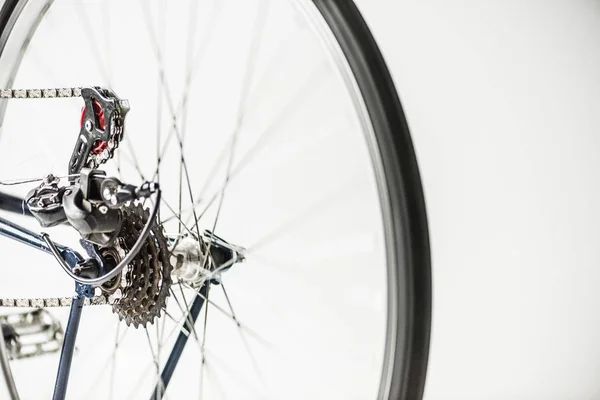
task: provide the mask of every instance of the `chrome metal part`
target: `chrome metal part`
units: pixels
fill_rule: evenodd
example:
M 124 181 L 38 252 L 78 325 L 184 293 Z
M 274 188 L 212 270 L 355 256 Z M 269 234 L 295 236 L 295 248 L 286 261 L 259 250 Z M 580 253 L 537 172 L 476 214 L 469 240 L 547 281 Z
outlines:
M 4 340 L 9 358 L 12 360 L 32 357 L 50 353 L 57 352 L 60 348 L 64 332 L 59 321 L 47 311 L 40 309 L 30 311 L 5 315 L 0 317 L 0 325 L 7 330 L 4 333 Z
M 173 267 L 173 276 L 180 280 L 191 287 L 198 288 L 208 280 L 217 285 L 220 281 L 220 274 L 231 267 L 234 263 L 244 262 L 246 249 L 239 246 L 233 245 L 220 238 L 209 231 L 203 231 L 200 241 L 194 236 L 187 234 L 181 237 L 171 239 L 171 253 L 170 260 Z

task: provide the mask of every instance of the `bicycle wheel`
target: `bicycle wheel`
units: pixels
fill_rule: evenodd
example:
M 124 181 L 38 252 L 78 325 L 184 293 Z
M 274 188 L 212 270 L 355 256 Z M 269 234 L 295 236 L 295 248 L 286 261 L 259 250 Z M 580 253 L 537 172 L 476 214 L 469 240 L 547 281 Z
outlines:
M 389 73 L 366 25 L 352 1 L 163 1 L 6 1 L 0 11 L 0 87 L 38 88 L 93 85 L 110 88 L 131 103 L 124 140 L 103 169 L 130 183 L 152 178 L 161 184 L 160 224 L 173 253 L 193 247 L 205 230 L 245 249 L 245 260 L 222 273 L 204 292 L 180 274 L 173 276 L 165 313 L 136 329 L 119 320 L 109 306 L 87 307 L 82 317 L 68 393 L 71 398 L 149 398 L 160 383 L 160 375 L 197 296 L 208 298 L 193 328 L 184 332 L 190 339 L 162 398 L 417 398 L 422 396 L 428 352 L 431 297 L 429 247 L 425 208 L 418 168 L 407 125 Z M 1 103 L 0 168 L 2 180 L 64 174 L 77 135 L 80 101 L 76 99 L 8 100 Z M 50 297 L 72 292 L 72 283 L 52 258 L 1 240 L 2 252 L 8 255 L 1 297 Z M 52 392 L 57 353 L 12 362 L 12 370 L 23 397 L 40 397 Z M 52 236 L 75 248 L 78 236 L 70 227 L 53 227 Z M 16 185 L 6 191 L 22 197 L 32 186 Z M 18 221 L 37 231 L 36 222 L 19 215 Z M 58 321 L 66 318 L 66 310 L 51 309 Z M 22 385 L 33 378 L 40 384 Z

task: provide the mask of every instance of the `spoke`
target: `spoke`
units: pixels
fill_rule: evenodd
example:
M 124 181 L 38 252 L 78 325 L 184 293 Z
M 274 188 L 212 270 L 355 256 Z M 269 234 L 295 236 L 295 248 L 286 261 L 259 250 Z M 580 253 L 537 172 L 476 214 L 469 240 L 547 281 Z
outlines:
M 213 180 L 213 178 L 218 174 L 216 174 L 221 165 L 224 161 L 226 157 L 227 153 L 229 149 L 230 141 L 233 140 L 233 134 L 228 140 L 222 150 L 220 154 L 213 164 L 207 176 L 207 178 L 196 200 L 196 204 L 194 206 L 202 202 L 210 184 Z
M 163 342 L 163 344 L 167 342 L 178 329 L 179 326 L 179 331 L 182 331 L 186 337 L 189 336 L 190 332 L 183 327 L 187 322 L 189 324 L 188 318 L 187 320 L 188 315 L 182 315 L 180 319 L 178 321 L 174 318 L 164 310 L 167 315 L 175 322 L 175 326 L 171 330 L 167 336 L 167 337 Z M 192 302 L 189 304 L 188 303 L 186 307 L 189 311 L 190 309 L 190 305 Z
M 205 348 L 207 331 L 208 307 L 209 306 L 205 306 L 204 309 L 203 338 L 202 336 L 201 352 L 202 358 L 201 363 L 199 384 L 200 386 L 200 397 L 202 397 L 203 390 L 204 370 L 205 372 L 206 357 Z M 207 282 L 206 298 L 208 298 L 210 293 L 210 283 Z
M 179 132 L 177 124 L 177 114 L 173 106 L 171 95 L 171 92 L 167 84 L 165 76 L 164 55 L 161 48 L 152 22 L 151 13 L 149 9 L 148 2 L 140 0 L 145 23 L 156 60 L 158 69 L 158 78 L 160 91 L 164 95 L 172 123 L 172 129 L 179 137 Z M 161 151 L 158 158 L 162 159 L 165 154 Z M 171 132 L 167 139 L 167 144 L 171 136 Z M 161 96 L 160 93 L 157 95 Z
M 252 33 L 249 54 L 246 61 L 246 70 L 244 75 L 236 121 L 238 130 L 241 125 L 244 118 L 247 104 L 247 100 L 253 80 L 256 63 L 260 49 L 261 40 L 266 25 L 267 11 L 270 0 L 262 0 L 259 7 L 254 25 L 254 29 Z
M 114 390 L 114 383 L 116 368 L 116 355 L 119 343 L 119 336 L 120 322 L 118 322 L 117 325 L 115 340 L 115 343 L 112 356 L 111 359 L 112 359 L 111 364 L 111 370 L 109 392 L 109 399 L 113 400 Z
M 207 328 L 208 308 L 209 307 L 205 307 L 204 314 L 203 331 L 202 344 L 203 360 L 203 364 L 204 362 L 204 351 L 206 342 Z M 206 283 L 207 285 L 206 298 L 210 297 L 209 296 L 210 290 L 210 283 Z
M 199 292 L 200 291 L 194 290 L 195 294 L 206 301 L 215 308 L 226 316 L 234 321 L 237 325 L 239 328 L 241 325 L 239 321 L 238 322 L 234 315 L 228 312 L 221 307 L 213 301 L 208 299 L 209 298 L 203 295 Z M 188 288 L 190 288 L 191 289 L 192 288 L 188 286 Z
M 289 52 L 290 49 L 294 49 L 294 44 L 292 41 L 294 34 L 298 32 L 296 31 L 288 34 L 278 45 L 276 49 L 272 52 L 273 56 L 265 64 L 269 66 L 258 78 L 254 90 L 260 89 L 263 91 L 268 88 L 267 84 L 271 85 L 273 81 L 272 76 L 277 70 L 282 70 L 281 63 L 284 58 L 282 54 L 285 49 Z
M 206 269 L 208 261 L 211 257 L 210 251 L 212 246 L 214 234 L 217 225 L 224 200 L 226 189 L 229 183 L 235 152 L 238 136 L 242 126 L 245 115 L 245 110 L 247 98 L 250 89 L 259 48 L 260 40 L 264 31 L 266 15 L 266 10 L 269 0 L 263 0 L 257 14 L 251 39 L 251 45 L 248 57 L 246 61 L 246 72 L 244 77 L 240 101 L 237 112 L 236 123 L 232 137 L 229 152 L 229 156 L 226 176 L 220 192 L 220 199 L 211 231 L 211 239 L 205 254 L 202 268 Z M 198 224 L 200 219 L 193 208 L 194 225 L 198 231 L 198 236 L 200 239 Z M 194 203 L 194 199 L 192 195 L 191 200 L 192 206 Z
M 140 4 L 142 7 L 142 11 L 145 23 L 148 33 L 158 68 L 159 79 L 161 90 L 167 101 L 172 118 L 176 118 L 172 105 L 171 97 L 171 93 L 167 85 L 165 78 L 164 56 L 163 51 L 159 45 L 159 41 L 152 22 L 151 13 L 149 9 L 148 2 L 140 0 Z
M 331 201 L 332 198 L 339 197 L 341 193 L 345 193 L 355 185 L 353 181 L 342 182 L 335 190 L 330 191 L 306 208 L 297 212 L 294 212 L 294 216 L 280 225 L 271 230 L 253 243 L 247 248 L 255 251 L 270 243 L 296 227 L 301 226 L 307 223 L 312 219 L 329 211 L 337 204 Z
M 135 385 L 132 391 L 128 394 L 127 399 L 136 398 L 135 394 L 138 394 L 141 387 L 144 382 L 144 379 L 148 373 L 152 370 L 152 364 L 147 364 Z
M 254 354 L 251 350 L 245 334 L 244 334 L 248 327 L 243 327 L 237 318 L 231 304 L 230 300 L 224 287 L 221 282 L 221 286 L 225 295 L 229 307 L 231 312 L 229 313 L 200 293 L 196 293 L 202 297 L 208 302 L 235 322 L 238 328 L 238 332 L 253 366 L 254 371 L 256 375 L 260 381 L 264 390 L 266 387 L 266 382 L 264 377 L 259 368 Z
M 230 299 L 226 290 L 223 282 L 221 282 L 221 285 L 220 285 L 225 297 L 228 304 L 228 306 L 231 312 L 232 317 L 237 323 L 239 327 L 240 325 L 240 324 L 235 315 L 235 313 L 231 303 Z
M 165 95 L 165 99 L 170 112 L 173 123 L 173 129 L 179 144 L 181 161 L 189 195 L 191 204 L 194 205 L 194 198 L 191 186 L 189 172 L 185 161 L 182 137 L 177 125 L 176 115 L 174 109 L 170 92 L 165 80 L 165 73 L 163 59 L 163 55 L 160 48 L 159 48 L 150 17 L 148 8 L 143 6 L 148 3 L 141 2 L 147 28 L 151 37 L 156 59 L 158 64 L 159 72 L 159 77 L 163 94 Z M 198 237 L 200 237 L 199 229 L 197 224 L 195 224 Z
M 112 45 L 112 30 L 111 25 L 112 9 L 111 5 L 113 1 L 109 0 L 103 5 L 102 9 L 103 15 L 103 19 L 106 24 L 107 29 L 106 40 L 104 40 L 104 53 L 106 61 L 106 73 L 110 80 L 113 85 L 114 83 L 114 75 L 112 72 L 112 59 L 111 55 Z
M 171 318 L 177 324 L 172 328 L 170 332 L 164 340 L 163 345 L 168 342 L 172 335 L 176 332 L 183 333 L 186 337 L 189 336 L 189 332 L 179 325 L 184 324 L 184 320 L 186 316 L 182 316 L 179 321 L 175 320 L 169 313 L 164 310 L 165 314 Z M 141 386 L 145 377 L 151 369 L 151 364 L 148 364 L 142 374 L 138 380 L 134 389 L 131 393 L 127 398 L 135 397 L 132 395 L 139 392 L 137 391 Z M 160 383 L 164 383 L 162 380 L 162 378 Z M 152 345 L 151 348 L 152 351 Z
M 216 309 L 235 323 L 238 329 L 242 330 L 247 333 L 264 346 L 267 347 L 272 347 L 272 344 L 270 343 L 254 330 L 250 328 L 245 324 L 240 321 L 235 314 L 226 293 L 225 293 L 230 311 L 229 312 L 208 298 L 198 291 L 188 286 L 185 286 L 195 291 L 194 292 L 197 296 L 203 299 Z M 223 288 L 221 281 L 221 287 Z
M 179 220 L 178 229 L 178 233 L 181 234 L 182 232 L 182 225 L 184 225 L 181 220 L 182 208 L 182 202 L 183 198 L 182 194 L 183 182 L 183 162 L 181 162 L 179 166 L 179 181 L 178 202 L 178 206 L 177 219 Z M 187 225 L 186 228 L 187 230 Z
M 224 310 L 219 306 L 208 298 L 208 291 L 206 296 L 204 296 L 200 293 L 196 292 L 197 295 L 202 298 L 217 309 L 223 313 L 231 318 L 237 325 L 239 329 L 238 330 L 241 339 L 252 364 L 255 373 L 257 377 L 260 381 L 264 391 L 267 387 L 265 378 L 258 367 L 258 364 L 254 355 L 247 340 L 246 335 L 244 335 L 244 331 L 247 327 L 242 328 L 241 324 L 234 315 L 233 309 L 231 309 L 231 314 Z M 204 328 L 206 333 L 206 315 L 205 318 L 205 326 Z M 207 312 L 208 306 L 205 309 L 205 315 Z M 204 338 L 203 341 L 204 344 Z
M 177 214 L 173 208 L 163 199 L 161 199 L 162 203 L 173 213 L 173 217 L 168 218 L 167 220 L 163 221 L 163 225 L 170 219 L 175 218 L 180 222 L 180 226 L 184 225 L 183 226 L 188 232 L 190 234 L 194 237 L 196 237 L 196 233 L 195 233 L 188 228 L 186 224 L 182 222 L 180 215 L 177 215 Z M 179 239 L 182 235 L 180 231 L 178 234 L 179 235 L 177 240 L 173 247 L 174 249 L 178 243 Z
M 199 345 L 200 344 L 198 336 L 195 327 L 195 325 L 190 316 L 190 309 L 189 304 L 186 298 L 181 281 L 178 281 L 178 285 L 182 296 L 183 302 L 183 304 L 187 304 L 186 309 L 185 315 L 188 317 L 186 319 L 194 334 L 194 337 Z
M 266 381 L 264 375 L 262 374 L 257 362 L 256 358 L 254 354 L 251 350 L 250 346 L 245 335 L 244 335 L 242 330 L 238 330 L 238 332 L 253 366 L 254 371 L 256 376 L 260 382 L 262 386 L 263 391 L 266 391 L 267 387 Z
M 93 32 L 95 31 L 89 27 L 94 26 L 85 9 L 82 2 L 76 2 L 77 6 L 76 8 L 80 16 L 79 20 L 86 37 L 91 47 L 91 51 L 99 68 L 105 80 L 108 87 L 112 87 L 112 82 L 106 66 L 101 56 L 102 53 Z
M 144 330 L 146 334 L 149 346 L 154 362 L 156 369 L 157 378 L 158 396 L 158 400 L 162 399 L 165 392 L 165 387 L 161 375 L 160 364 L 157 353 L 155 354 L 154 350 L 148 330 L 145 325 Z
M 170 289 L 171 293 L 177 304 L 183 316 L 187 323 L 187 327 L 191 328 L 191 333 L 193 333 L 193 335 L 198 344 L 200 344 L 198 336 L 193 322 L 189 314 L 189 306 L 183 307 L 180 302 L 175 293 L 172 289 Z M 185 301 L 185 297 L 183 300 L 184 304 L 189 304 Z M 186 336 L 189 336 L 189 332 L 188 335 Z M 182 294 L 183 296 L 183 291 Z
M 182 320 L 187 319 L 187 315 L 183 315 L 180 319 L 180 320 L 175 319 L 168 311 L 164 310 L 163 311 L 166 316 L 170 318 L 176 325 L 171 331 L 167 337 L 165 341 L 169 339 L 171 337 L 173 333 L 177 331 L 177 327 L 179 327 L 179 331 L 184 333 L 185 337 L 189 336 L 190 332 L 186 329 L 184 327 L 185 323 Z M 183 325 L 180 328 L 179 325 Z
M 187 128 L 187 120 L 188 102 L 189 88 L 192 84 L 187 80 L 190 76 L 192 53 L 192 44 L 197 25 L 196 19 L 198 6 L 198 2 L 191 0 L 190 5 L 188 24 L 188 30 L 186 56 L 184 74 L 185 79 L 184 84 L 184 91 L 182 99 L 181 133 L 181 139 L 182 147 L 185 139 Z M 183 199 L 182 193 L 183 181 L 183 149 L 182 152 L 182 162 L 179 166 L 179 181 L 178 204 L 178 211 L 179 220 L 181 221 L 182 203 Z M 180 222 L 177 232 L 181 234 L 182 229 L 181 222 Z
M 184 71 L 185 83 L 184 88 L 187 88 L 190 82 L 188 77 L 192 68 L 192 62 L 193 48 L 194 38 L 198 24 L 197 20 L 198 8 L 198 1 L 190 1 L 190 9 L 188 13 L 188 26 L 187 35 L 185 65 Z M 184 95 L 184 103 L 186 102 L 187 96 Z
M 311 88 L 309 82 L 312 81 L 319 70 L 317 68 L 309 77 L 307 81 L 303 86 L 299 92 L 283 107 L 281 111 L 263 133 L 259 137 L 253 146 L 244 154 L 231 173 L 231 177 L 237 175 L 258 153 L 266 144 L 272 135 L 276 132 L 278 127 L 292 114 L 298 109 L 300 104 L 306 99 L 307 91 Z
M 198 206 L 202 204 L 204 200 L 204 196 L 210 184 L 213 180 L 216 175 L 218 169 L 221 165 L 225 159 L 229 149 L 229 141 L 233 139 L 233 134 L 229 139 L 226 144 L 221 151 L 219 156 L 213 164 L 209 172 L 202 188 L 193 205 L 187 209 L 181 211 L 189 212 Z M 177 218 L 178 217 L 174 211 L 173 213 L 174 215 L 164 220 L 163 223 L 165 223 Z M 215 201 L 218 194 L 218 193 L 211 198 L 210 204 Z M 186 225 L 189 223 L 189 219 L 183 224 Z M 182 220 L 181 215 L 178 216 L 180 221 Z M 203 214 L 202 214 L 197 217 L 201 219 Z
M 196 222 L 204 216 L 223 190 L 254 158 L 268 142 L 271 136 L 278 131 L 277 129 L 288 117 L 300 108 L 299 105 L 307 99 L 308 89 L 315 87 L 310 84 L 314 79 L 319 77 L 320 68 L 316 68 L 309 76 L 306 82 L 302 85 L 300 89 L 296 94 L 281 110 L 271 123 L 260 135 L 254 144 L 241 158 L 236 165 L 230 172 L 226 180 L 221 187 L 216 190 L 205 205 L 203 209 L 198 215 Z
M 164 339 L 166 323 L 166 318 L 163 318 L 161 323 L 161 327 L 160 336 L 159 342 L 161 346 L 161 349 L 162 351 L 162 347 L 165 342 L 163 341 Z
M 157 359 L 159 366 L 160 364 L 160 358 L 162 350 L 162 346 L 160 334 L 160 328 L 157 320 L 154 325 L 155 325 L 157 349 Z
M 163 106 L 163 101 L 161 91 L 160 73 L 157 71 L 157 85 L 156 89 L 157 93 L 156 128 L 156 151 L 157 163 L 155 175 L 152 179 L 153 181 L 156 177 L 156 182 L 160 183 L 160 170 L 161 158 L 160 149 Z M 158 27 L 158 45 L 163 48 L 165 47 L 165 32 L 166 10 L 162 9 L 166 6 L 166 2 L 159 1 L 158 4 L 159 9 L 157 21 Z
M 207 367 L 206 372 L 206 376 L 208 381 L 209 379 L 211 383 L 211 387 L 215 388 L 218 392 L 220 394 L 219 398 L 222 399 L 226 399 L 225 393 L 223 389 L 223 385 L 217 377 L 217 375 L 213 368 L 212 370 Z M 202 391 L 200 394 L 200 398 L 202 398 Z
M 265 346 L 271 347 L 271 343 L 268 342 L 261 336 L 255 331 L 239 321 L 233 308 L 232 303 L 228 294 L 225 288 L 224 282 L 222 281 L 220 286 L 221 286 L 233 319 L 236 321 L 238 328 L 239 328 L 254 337 L 254 339 L 258 341 Z
M 172 140 L 171 140 L 175 133 L 177 128 L 176 117 L 172 115 L 171 119 L 171 123 L 169 127 L 169 130 L 163 145 L 158 153 L 157 160 L 157 165 L 154 172 L 153 176 L 153 180 L 155 179 L 159 172 L 161 164 L 164 159 L 167 150 Z M 177 116 L 181 110 L 181 106 L 179 106 L 177 110 Z M 159 86 L 163 87 L 162 86 L 159 81 Z
M 125 325 L 125 328 L 122 332 L 121 336 L 119 338 L 119 326 L 121 325 L 120 320 L 117 324 L 117 338 L 115 344 L 111 353 L 103 364 L 103 365 L 99 372 L 91 382 L 98 383 L 105 373 L 106 373 L 110 366 L 112 366 L 111 371 L 111 378 L 110 398 L 112 398 L 115 370 L 116 361 L 116 357 L 118 350 L 123 342 L 129 327 Z M 93 384 L 89 389 L 87 395 L 83 398 L 89 398 L 94 390 L 95 388 Z
M 35 49 L 34 45 L 30 44 L 26 50 L 29 57 L 33 64 L 37 66 L 37 69 L 47 77 L 47 78 L 43 81 L 47 83 L 47 86 L 53 86 L 55 87 L 61 83 L 61 79 L 57 77 L 61 74 L 57 73 L 55 64 L 53 60 L 49 60 L 44 57 L 33 50 Z M 47 24 L 53 17 L 54 13 L 48 12 L 44 20 Z M 59 38 L 54 40 L 60 40 Z M 56 31 L 55 27 L 53 30 Z
M 205 32 L 202 36 L 202 40 L 194 52 L 193 58 L 186 63 L 186 69 L 184 89 L 183 95 L 173 113 L 174 115 L 178 115 L 183 112 L 183 120 L 187 121 L 187 104 L 190 90 L 194 76 L 194 72 L 199 68 L 204 57 L 205 53 L 212 38 L 211 34 L 214 30 L 214 26 L 218 20 L 222 6 L 221 0 L 214 0 L 212 8 L 207 17 L 208 21 Z M 177 126 L 173 125 L 170 129 L 162 149 L 158 153 L 158 162 L 154 175 L 158 174 L 160 166 Z M 190 50 L 188 46 L 188 58 L 190 54 Z M 190 17 L 196 13 L 190 12 Z M 159 91 L 161 83 L 159 78 Z M 194 27 L 198 24 L 195 22 Z M 189 47 L 190 41 L 187 42 Z M 198 2 L 191 2 L 195 4 Z
M 186 163 L 183 154 L 183 145 L 180 141 L 181 161 L 185 174 L 186 181 L 189 195 L 189 198 L 192 205 L 194 204 L 194 199 L 193 192 L 191 186 L 190 179 Z M 197 242 L 200 252 L 202 248 L 201 241 L 201 237 L 199 227 L 197 221 L 195 224 L 195 228 L 197 236 Z M 196 217 L 196 213 L 194 208 L 193 213 L 195 219 Z
M 207 353 L 210 357 L 210 361 L 212 366 L 211 372 L 217 370 L 216 366 L 218 365 L 220 369 L 224 370 L 227 376 L 232 377 L 234 382 L 238 385 L 244 385 L 248 391 L 253 391 L 255 395 L 251 398 L 264 398 L 263 393 L 260 393 L 260 389 L 256 385 L 256 380 L 249 378 L 248 374 L 244 374 L 239 371 L 232 368 L 232 363 L 218 356 L 220 355 L 212 352 L 207 349 Z
M 117 152 L 120 154 L 122 153 L 123 158 L 129 161 L 139 175 L 143 182 L 144 181 L 146 180 L 145 176 L 142 171 L 137 157 L 130 140 L 128 135 L 125 138 L 125 143 L 127 144 L 131 157 L 126 157 L 126 155 L 122 152 Z
M 235 150 L 239 133 L 243 124 L 249 94 L 254 75 L 254 72 L 261 41 L 264 30 L 269 0 L 263 0 L 260 5 L 254 25 L 254 29 L 252 34 L 249 53 L 246 62 L 246 67 L 241 90 L 240 100 L 236 117 L 236 124 L 230 140 L 229 150 L 228 165 L 225 180 L 219 191 L 221 195 L 219 205 L 219 211 L 217 211 L 217 220 L 222 203 L 223 197 L 231 176 Z M 200 216 L 196 215 L 195 205 L 198 200 L 194 201 L 192 197 L 192 211 L 196 228 L 203 214 L 203 212 Z M 220 163 L 224 154 L 218 157 L 218 158 L 209 175 L 209 180 L 211 180 L 216 168 Z M 208 204 L 207 209 L 216 199 L 218 193 L 216 193 Z M 206 182 L 199 198 L 201 198 L 205 189 L 209 182 Z M 181 208 L 179 215 L 181 219 Z
M 163 219 L 161 223 L 162 224 L 164 225 L 165 224 L 176 219 L 181 220 L 175 211 L 173 209 L 172 213 L 173 215 Z M 181 211 L 193 211 L 191 210 L 195 207 L 189 207 L 189 208 Z M 202 201 L 196 201 L 195 206 L 197 206 L 202 203 L 200 202 Z M 184 225 L 187 225 L 187 223 L 184 223 Z
M 212 39 L 212 34 L 216 23 L 221 15 L 223 0 L 214 0 L 210 11 L 207 15 L 208 24 L 206 24 L 206 28 L 202 35 L 202 39 L 194 51 L 193 58 L 189 60 L 189 69 L 187 69 L 186 80 L 188 84 L 186 88 L 190 86 L 193 79 L 193 73 L 201 66 L 210 43 Z M 196 26 L 198 22 L 191 22 Z

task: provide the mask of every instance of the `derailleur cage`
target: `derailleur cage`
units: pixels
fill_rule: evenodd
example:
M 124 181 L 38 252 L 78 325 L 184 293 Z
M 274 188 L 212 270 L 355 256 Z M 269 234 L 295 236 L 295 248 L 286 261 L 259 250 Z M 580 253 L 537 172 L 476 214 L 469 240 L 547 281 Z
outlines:
M 114 151 L 118 146 L 123 137 L 125 116 L 130 108 L 128 101 L 121 99 L 110 89 L 97 87 L 85 87 L 80 90 L 85 105 L 82 112 L 80 133 L 69 162 L 68 169 L 70 175 L 78 174 L 83 167 L 95 168 L 113 157 Z

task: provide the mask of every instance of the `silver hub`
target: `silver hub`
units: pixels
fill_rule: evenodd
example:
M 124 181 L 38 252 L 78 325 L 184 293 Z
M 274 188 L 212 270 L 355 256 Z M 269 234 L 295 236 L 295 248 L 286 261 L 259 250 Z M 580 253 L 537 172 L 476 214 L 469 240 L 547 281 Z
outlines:
M 176 276 L 182 281 L 191 286 L 198 287 L 211 272 L 212 262 L 203 255 L 198 241 L 189 236 L 185 236 L 178 241 L 172 250 L 170 261 L 173 267 L 172 274 Z

